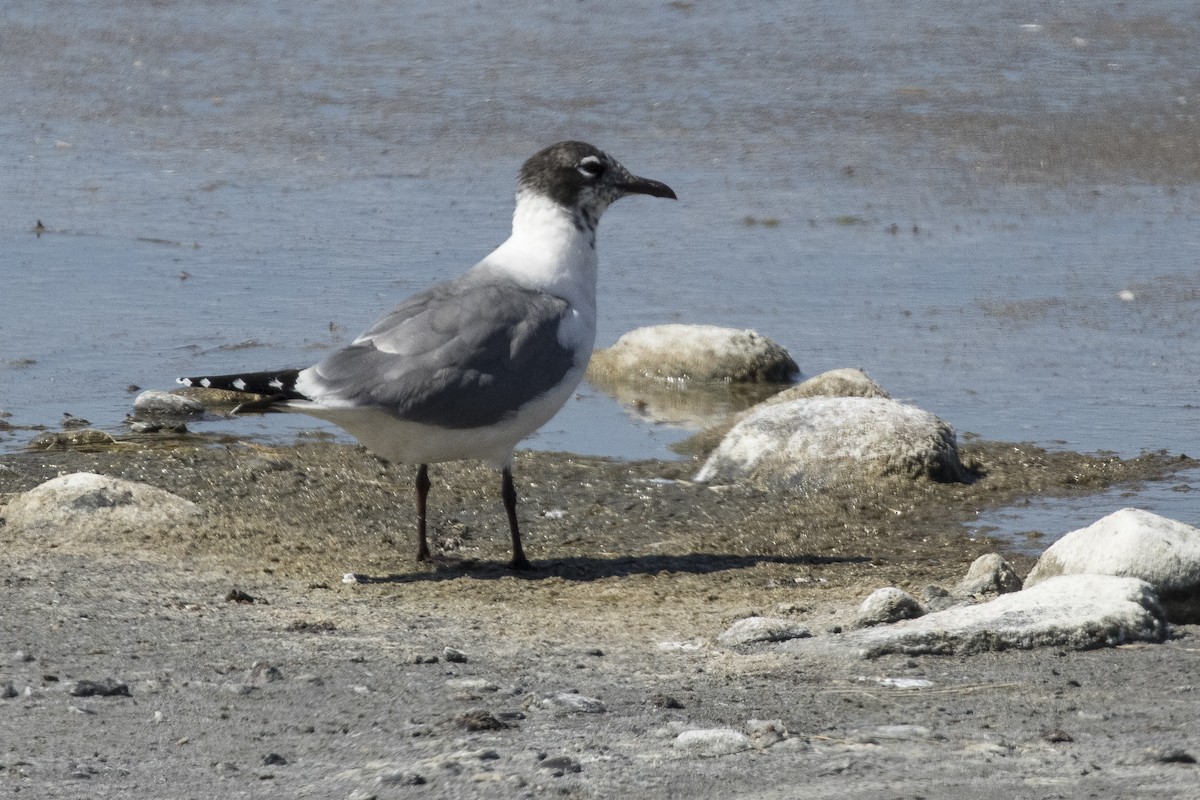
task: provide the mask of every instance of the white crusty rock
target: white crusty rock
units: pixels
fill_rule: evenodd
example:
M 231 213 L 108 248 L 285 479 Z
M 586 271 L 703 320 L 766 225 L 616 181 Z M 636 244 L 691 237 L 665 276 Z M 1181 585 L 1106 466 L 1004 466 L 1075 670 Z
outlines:
M 1066 534 L 1046 550 L 1026 579 L 1025 588 L 1033 587 L 1054 576 L 1078 574 L 1103 574 L 1137 578 L 1146 581 L 1155 589 L 1171 621 L 1183 624 L 1200 622 L 1200 529 L 1144 510 L 1125 508 L 1108 515 L 1089 526 Z
M 730 647 L 760 642 L 774 642 L 811 636 L 808 628 L 790 620 L 756 616 L 738 620 L 716 638 L 719 645 Z
M 17 496 L 2 510 L 7 528 L 18 535 L 40 537 L 49 545 L 96 542 L 137 531 L 152 533 L 168 530 L 176 525 L 192 522 L 203 515 L 197 505 L 162 489 L 113 477 L 84 472 L 59 476 Z
M 866 627 L 897 622 L 906 619 L 912 619 L 921 616 L 926 612 L 919 602 L 907 592 L 895 587 L 885 587 L 874 591 L 865 599 L 859 609 L 855 622 L 858 627 Z
M 1137 579 L 1092 575 L 1058 576 L 1029 589 L 1004 595 L 985 603 L 960 606 L 886 626 L 850 631 L 833 640 L 837 647 L 853 647 L 861 657 L 876 657 L 890 653 L 917 654 L 960 654 L 1051 646 L 1083 650 L 1140 640 L 1163 641 L 1167 630 L 1166 618 L 1150 585 Z M 818 639 L 784 643 L 781 648 L 800 651 L 807 646 L 821 647 Z
M 954 589 L 952 594 L 961 597 L 970 597 L 981 595 L 1003 594 L 1020 590 L 1023 584 L 1014 569 L 999 554 L 991 553 L 980 557 L 973 562 L 966 576 Z
M 839 368 L 818 374 L 763 401 L 766 404 L 774 404 L 799 399 L 818 397 L 846 397 L 891 398 L 888 393 L 862 370 L 855 368 Z
M 843 480 L 858 480 L 888 476 L 921 477 L 947 481 L 963 479 L 964 471 L 959 460 L 954 429 L 934 415 L 913 406 L 882 398 L 831 398 L 817 397 L 758 407 L 731 429 L 695 477 L 699 483 L 752 481 L 782 487 L 815 486 Z
M 138 414 L 153 415 L 186 416 L 194 416 L 204 413 L 205 407 L 199 400 L 178 393 L 155 390 L 147 390 L 138 395 L 134 402 L 134 409 Z
M 712 382 L 788 382 L 800 370 L 784 348 L 754 331 L 706 325 L 668 324 L 638 328 L 623 335 L 613 346 L 593 353 L 588 372 L 589 378 L 602 385 L 649 379 Z

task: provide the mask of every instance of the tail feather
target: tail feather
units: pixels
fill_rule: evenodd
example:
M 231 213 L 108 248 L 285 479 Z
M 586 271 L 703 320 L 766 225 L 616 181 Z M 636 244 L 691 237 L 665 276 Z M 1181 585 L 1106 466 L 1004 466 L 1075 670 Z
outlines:
M 295 386 L 300 370 L 295 369 L 273 371 L 178 378 L 176 382 L 184 386 L 217 389 L 265 396 L 274 401 L 293 399 L 305 399 L 304 395 L 296 391 Z

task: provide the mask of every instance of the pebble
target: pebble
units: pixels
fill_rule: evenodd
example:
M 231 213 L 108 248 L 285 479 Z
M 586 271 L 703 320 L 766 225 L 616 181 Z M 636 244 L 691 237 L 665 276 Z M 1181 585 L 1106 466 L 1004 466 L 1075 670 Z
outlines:
M 684 731 L 675 738 L 675 746 L 700 756 L 715 757 L 753 749 L 754 744 L 751 738 L 742 732 L 727 728 L 716 728 Z
M 474 678 L 453 678 L 446 681 L 445 686 L 448 690 L 455 691 L 492 692 L 498 692 L 500 688 L 498 684 L 486 679 Z
M 77 417 L 65 411 L 62 417 L 61 424 L 64 429 L 72 429 L 85 428 L 91 425 L 90 421 L 80 417 Z
M 447 646 L 443 649 L 442 658 L 451 663 L 467 663 L 468 659 L 464 652 L 453 647 Z
M 134 408 L 136 412 L 146 414 L 181 416 L 194 416 L 203 414 L 205 410 L 204 405 L 195 399 L 174 393 L 157 390 L 147 390 L 134 399 Z
M 812 397 L 861 397 L 890 399 L 889 393 L 860 369 L 852 368 L 840 368 L 821 373 L 808 379 L 765 400 L 763 404 L 771 404 Z
M 776 642 L 809 637 L 811 634 L 808 628 L 790 620 L 755 616 L 741 619 L 734 623 L 717 637 L 718 644 L 727 647 L 732 647 L 759 642 Z
M 537 708 L 555 711 L 561 713 L 584 713 L 591 714 L 607 712 L 607 706 L 599 699 L 569 692 L 552 695 L 540 696 L 530 696 L 524 704 L 526 708 Z
M 887 688 L 910 689 L 919 689 L 930 688 L 934 685 L 932 681 L 916 678 L 904 678 L 878 677 L 873 680 L 879 685 Z
M 920 603 L 905 591 L 895 587 L 886 587 L 877 590 L 867 597 L 859 608 L 855 623 L 859 627 L 865 627 L 896 622 L 900 620 L 917 618 L 925 613 Z
M 682 709 L 685 707 L 678 699 L 671 695 L 656 693 L 650 697 L 650 704 L 657 708 L 674 709 Z
M 265 661 L 254 661 L 243 677 L 246 684 L 259 686 L 282 679 L 283 676 L 280 670 Z
M 81 680 L 74 682 L 69 691 L 72 696 L 79 697 L 104 696 L 121 696 L 130 697 L 131 693 L 127 684 L 118 682 L 110 678 L 103 681 Z
M 458 715 L 455 719 L 456 724 L 468 731 L 472 732 L 502 730 L 511 727 L 506 723 L 500 720 L 484 709 L 473 709 Z
M 408 770 L 395 770 L 380 775 L 375 779 L 380 785 L 389 786 L 416 786 L 425 784 L 426 780 L 421 774 Z
M 114 438 L 109 434 L 103 431 L 87 428 L 58 432 L 42 432 L 35 436 L 26 446 L 31 450 L 62 450 L 91 445 L 107 445 L 116 443 Z
M 788 731 L 783 721 L 778 719 L 774 720 L 765 720 L 751 719 L 745 724 L 744 731 L 758 749 L 765 749 L 785 740 L 788 736 Z
M 555 777 L 561 777 L 568 773 L 578 773 L 582 771 L 582 765 L 577 761 L 567 756 L 557 756 L 543 759 L 538 765 L 539 769 L 549 771 Z
M 643 380 L 669 380 L 747 382 L 788 382 L 800 369 L 784 348 L 753 330 L 744 330 L 707 325 L 664 324 L 636 329 L 621 336 L 613 346 L 594 352 L 589 367 L 589 378 L 602 384 Z
M 1010 564 L 998 554 L 992 553 L 980 557 L 973 562 L 963 580 L 955 588 L 951 594 L 961 596 L 993 595 L 1019 591 L 1022 587 L 1022 581 Z
M 894 724 L 879 726 L 855 733 L 854 740 L 861 743 L 874 744 L 882 740 L 917 740 L 930 738 L 932 732 L 928 727 L 912 724 Z

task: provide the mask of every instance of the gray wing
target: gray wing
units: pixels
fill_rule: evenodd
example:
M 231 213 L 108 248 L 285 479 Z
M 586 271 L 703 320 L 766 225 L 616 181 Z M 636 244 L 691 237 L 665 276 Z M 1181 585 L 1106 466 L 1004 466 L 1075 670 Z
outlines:
M 328 356 L 311 370 L 314 401 L 329 400 L 382 407 L 405 419 L 450 428 L 469 428 L 496 423 L 558 384 L 575 363 L 574 352 L 558 342 L 559 326 L 568 310 L 568 303 L 560 298 L 522 288 L 510 282 L 480 279 L 468 274 L 408 298 L 361 335 L 352 345 Z

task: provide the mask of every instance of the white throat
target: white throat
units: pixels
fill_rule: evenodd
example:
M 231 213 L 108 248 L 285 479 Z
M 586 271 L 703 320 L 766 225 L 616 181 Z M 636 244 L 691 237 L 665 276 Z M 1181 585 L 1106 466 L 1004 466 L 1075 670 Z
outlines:
M 595 231 L 585 226 L 581 229 L 569 210 L 542 195 L 522 191 L 517 196 L 511 236 L 483 261 L 491 267 L 502 271 L 522 286 L 555 295 L 568 301 L 575 309 L 594 317 L 595 309 L 598 261 L 595 246 Z

